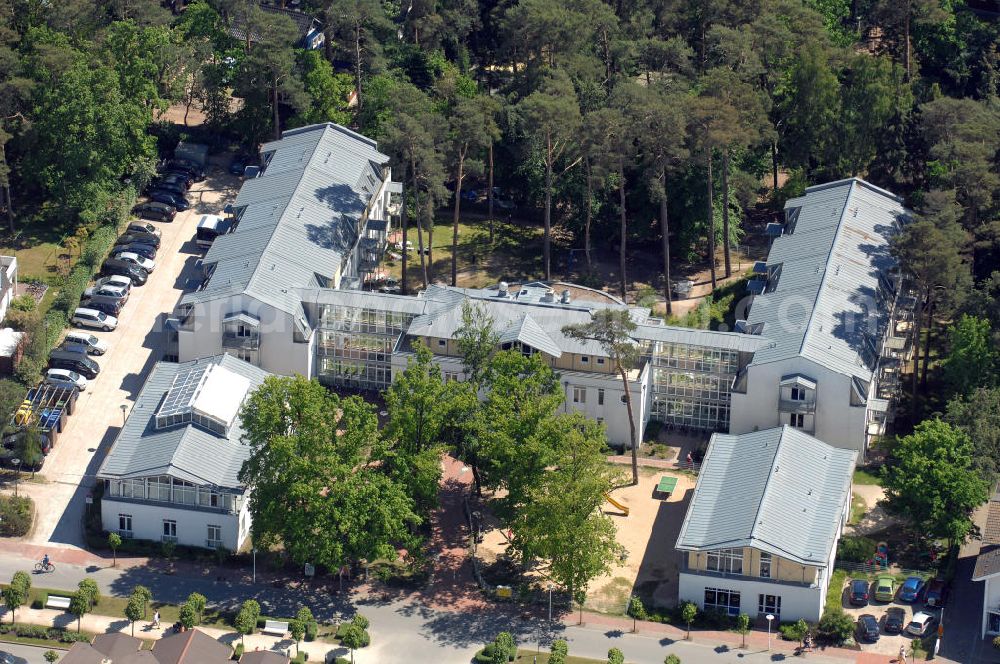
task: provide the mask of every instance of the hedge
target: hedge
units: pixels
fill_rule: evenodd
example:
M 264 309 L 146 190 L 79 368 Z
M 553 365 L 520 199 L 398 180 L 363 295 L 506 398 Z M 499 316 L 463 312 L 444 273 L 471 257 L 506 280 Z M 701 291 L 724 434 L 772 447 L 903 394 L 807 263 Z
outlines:
M 92 637 L 85 633 L 79 633 L 59 628 L 49 627 L 38 625 L 15 624 L 17 625 L 3 624 L 0 628 L 0 634 L 13 634 L 18 637 L 23 638 L 42 639 L 46 640 L 59 641 L 63 643 L 89 642 Z
M 877 543 L 871 538 L 860 536 L 843 536 L 839 543 L 836 556 L 838 560 L 860 563 L 870 560 L 876 552 Z
M 4 495 L 0 497 L 0 535 L 8 537 L 18 537 L 26 535 L 31 527 L 33 515 L 33 504 L 30 498 L 22 496 L 17 497 Z

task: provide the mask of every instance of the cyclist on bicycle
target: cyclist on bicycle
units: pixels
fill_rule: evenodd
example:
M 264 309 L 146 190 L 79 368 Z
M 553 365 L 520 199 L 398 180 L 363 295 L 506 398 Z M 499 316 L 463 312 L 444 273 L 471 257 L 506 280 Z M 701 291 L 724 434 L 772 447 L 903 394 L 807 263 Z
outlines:
M 47 569 L 49 567 L 50 563 L 49 557 L 46 553 L 43 557 L 41 564 L 43 569 Z

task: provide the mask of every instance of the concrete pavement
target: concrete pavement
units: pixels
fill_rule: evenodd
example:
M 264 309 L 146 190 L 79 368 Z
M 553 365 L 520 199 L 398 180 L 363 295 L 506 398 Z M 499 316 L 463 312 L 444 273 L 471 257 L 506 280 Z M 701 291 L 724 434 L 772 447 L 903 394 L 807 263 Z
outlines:
M 46 664 L 44 654 L 49 648 L 7 643 L 0 643 L 0 662 L 7 664 Z M 61 649 L 53 649 L 58 653 L 62 654 Z M 2 659 L 3 656 L 8 656 L 7 660 Z

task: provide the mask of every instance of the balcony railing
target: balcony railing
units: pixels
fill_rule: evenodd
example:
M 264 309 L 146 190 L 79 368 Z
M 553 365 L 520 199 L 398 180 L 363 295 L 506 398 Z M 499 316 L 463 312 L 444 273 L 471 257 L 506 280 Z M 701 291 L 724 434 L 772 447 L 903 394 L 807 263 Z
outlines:
M 224 334 L 222 340 L 222 346 L 226 348 L 252 350 L 257 350 L 259 347 L 259 336 L 239 336 L 232 334 Z
M 222 540 L 218 540 L 206 539 L 206 547 L 210 549 L 217 549 L 222 548 L 223 544 Z
M 118 535 L 123 539 L 133 539 L 134 535 L 133 531 L 129 530 L 118 530 Z
M 808 588 L 814 588 L 818 586 L 818 581 L 819 577 L 812 581 L 798 581 L 768 577 L 763 577 L 746 574 L 739 574 L 711 571 L 694 568 L 687 564 L 686 560 L 681 563 L 681 571 L 686 573 L 721 579 L 740 579 L 763 583 Z M 819 572 L 823 572 L 820 568 Z
M 161 535 L 161 542 L 165 543 L 169 543 L 176 544 L 178 540 L 176 536 Z
M 806 413 L 811 413 L 815 412 L 816 402 L 811 400 L 803 400 L 779 399 L 779 410 L 783 412 Z

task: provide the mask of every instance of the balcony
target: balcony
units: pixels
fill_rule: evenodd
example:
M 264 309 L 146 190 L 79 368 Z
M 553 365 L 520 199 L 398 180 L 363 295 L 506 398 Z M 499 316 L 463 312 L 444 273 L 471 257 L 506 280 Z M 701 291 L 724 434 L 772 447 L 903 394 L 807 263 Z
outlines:
M 205 543 L 206 548 L 213 549 L 219 549 L 223 547 L 223 543 L 221 540 L 217 540 L 207 539 Z
M 804 588 L 815 588 L 819 585 L 814 581 L 805 581 L 783 580 L 771 577 L 763 577 L 744 574 L 739 574 L 720 572 L 694 568 L 689 565 L 687 560 L 687 556 L 683 556 L 682 562 L 680 566 L 680 572 L 719 579 L 736 579 L 771 584 Z M 821 568 L 817 571 L 822 572 Z
M 814 400 L 803 400 L 779 399 L 779 411 L 783 412 L 804 413 L 815 413 L 816 403 Z
M 176 544 L 178 540 L 176 536 L 161 535 L 161 542 L 164 543 Z
M 227 333 L 222 336 L 222 344 L 223 348 L 249 350 L 258 350 L 259 346 L 259 336 L 242 336 L 235 334 Z

